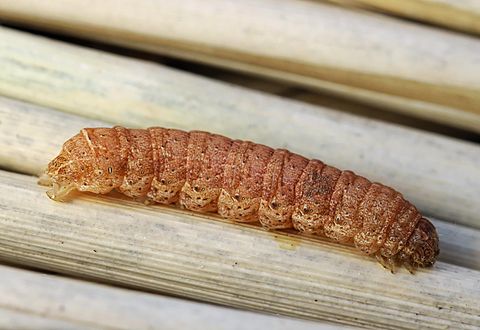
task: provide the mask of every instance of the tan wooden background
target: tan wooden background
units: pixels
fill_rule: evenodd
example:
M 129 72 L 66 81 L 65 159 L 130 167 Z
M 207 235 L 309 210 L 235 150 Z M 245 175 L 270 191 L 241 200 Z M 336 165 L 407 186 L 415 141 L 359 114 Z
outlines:
M 232 1 L 75 0 L 59 1 L 0 1 L 0 251 L 2 282 L 0 286 L 0 328 L 199 328 L 316 328 L 335 329 L 350 326 L 371 328 L 470 329 L 480 328 L 480 72 L 479 7 L 475 1 L 417 0 L 381 2 L 366 0 L 304 1 L 290 0 Z M 65 140 L 87 126 L 109 126 L 117 124 L 133 127 L 157 126 L 204 130 L 284 148 L 366 176 L 396 188 L 423 211 L 438 228 L 442 250 L 437 265 L 410 275 L 404 269 L 393 275 L 349 247 L 288 232 L 267 232 L 256 226 L 234 224 L 212 215 L 202 215 L 167 207 L 143 205 L 113 194 L 107 196 L 79 195 L 69 203 L 54 203 L 45 196 L 45 188 L 36 184 L 37 178 Z M 88 281 L 114 285 L 111 289 Z

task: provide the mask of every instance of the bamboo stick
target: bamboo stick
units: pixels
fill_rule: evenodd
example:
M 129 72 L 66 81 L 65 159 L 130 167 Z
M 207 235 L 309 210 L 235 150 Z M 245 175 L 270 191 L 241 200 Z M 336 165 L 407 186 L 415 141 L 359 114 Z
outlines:
M 108 126 L 108 124 L 100 121 L 95 121 L 42 108 L 0 97 L 0 114 L 3 120 L 0 132 L 0 145 L 4 146 L 0 151 L 0 167 L 29 174 L 39 174 L 44 170 L 45 166 L 59 151 L 63 142 L 84 127 L 97 127 Z M 455 224 L 450 224 L 439 221 L 441 227 L 440 234 L 441 240 L 442 260 L 450 263 L 475 269 L 480 269 L 480 260 L 478 256 L 480 249 L 480 237 L 477 232 Z M 35 139 L 30 138 L 35 131 Z
M 205 215 L 193 214 L 181 210 L 157 206 L 149 206 L 117 197 L 82 195 L 67 203 L 54 203 L 44 195 L 45 188 L 36 185 L 36 178 L 0 171 L 0 209 L 0 257 L 4 260 L 78 276 L 100 279 L 107 282 L 173 294 L 231 306 L 317 320 L 337 321 L 342 323 L 373 328 L 398 329 L 408 328 L 437 329 L 448 327 L 471 329 L 480 326 L 480 307 L 477 300 L 480 295 L 480 272 L 440 262 L 432 269 L 423 269 L 412 275 L 405 271 L 392 274 L 377 266 L 372 258 L 363 257 L 350 248 L 314 239 L 303 239 L 280 232 L 270 232 L 248 225 L 235 224 Z
M 253 1 L 213 0 L 200 2 L 192 0 L 175 1 L 127 0 L 120 3 L 113 0 L 94 2 L 82 0 L 56 1 L 20 0 L 0 3 L 0 18 L 43 28 L 204 62 L 216 65 L 269 76 L 350 96 L 364 102 L 376 103 L 389 109 L 480 132 L 480 77 L 477 64 L 480 57 L 480 40 L 371 14 L 355 12 L 314 2 L 291 0 L 267 0 L 259 4 Z
M 216 80 L 233 84 L 268 93 L 298 101 L 304 102 L 337 111 L 345 112 L 359 116 L 425 131 L 474 142 L 480 142 L 480 135 L 474 132 L 460 129 L 453 127 L 409 116 L 400 112 L 384 111 L 375 104 L 366 104 L 366 102 L 356 102 L 349 97 L 332 95 L 331 93 L 324 93 L 277 81 L 275 82 L 264 78 L 258 77 L 257 78 L 242 74 L 208 68 L 193 66 L 189 65 L 188 70 L 196 74 L 200 74 Z M 183 70 L 184 66 L 179 66 Z
M 165 330 L 180 329 L 286 329 L 343 329 L 343 327 L 321 322 L 316 323 L 235 310 L 217 306 L 117 288 L 22 270 L 0 265 L 0 328 L 5 329 L 129 329 L 143 330 L 160 328 Z M 245 319 L 250 320 L 246 324 Z
M 123 58 L 5 29 L 0 29 L 0 94 L 16 98 L 111 123 L 134 127 L 158 126 L 205 130 L 237 138 L 248 139 L 275 147 L 283 147 L 312 158 L 317 158 L 343 169 L 349 168 L 362 175 L 394 187 L 403 193 L 425 213 L 471 226 L 479 226 L 480 205 L 477 201 L 480 191 L 480 174 L 477 167 L 480 162 L 480 148 L 475 145 L 359 118 L 325 109 L 262 94 L 197 77 L 150 63 Z M 25 124 L 12 116 L 12 128 L 21 125 L 34 131 L 38 124 L 25 119 Z M 60 126 L 45 137 L 47 141 L 63 130 Z
M 387 1 L 377 0 L 328 0 L 328 1 L 362 8 L 379 10 L 383 12 L 401 16 L 431 23 L 468 33 L 480 34 L 480 3 L 476 0 L 464 0 L 460 1 L 456 0 L 391 0 Z
M 59 320 L 52 320 L 42 316 L 36 315 L 25 315 L 24 313 L 13 310 L 4 310 L 0 308 L 0 327 L 3 329 L 20 329 L 24 330 L 47 329 L 77 330 L 84 330 L 88 329 L 84 326 L 80 326 L 67 321 Z M 90 329 L 99 330 L 99 328 L 94 327 L 90 327 Z

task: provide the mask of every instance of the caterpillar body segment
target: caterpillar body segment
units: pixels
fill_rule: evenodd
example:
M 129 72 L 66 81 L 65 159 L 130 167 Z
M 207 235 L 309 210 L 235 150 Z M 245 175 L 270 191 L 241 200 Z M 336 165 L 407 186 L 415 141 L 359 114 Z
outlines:
M 216 212 L 225 218 L 240 222 L 259 222 L 268 229 L 293 228 L 301 232 L 325 236 L 337 242 L 351 244 L 364 253 L 376 257 L 381 264 L 393 271 L 396 266 L 403 265 L 409 270 L 434 264 L 439 251 L 437 234 L 434 226 L 394 189 L 378 183 L 374 183 L 350 171 L 342 171 L 317 160 L 311 160 L 283 149 L 276 149 L 246 141 L 232 140 L 224 136 L 196 131 L 188 132 L 157 127 L 145 129 L 129 129 L 121 127 L 108 128 L 86 128 L 65 143 L 59 155 L 49 163 L 45 176 L 52 187 L 47 193 L 53 200 L 62 200 L 73 190 L 86 191 L 103 194 L 115 189 L 132 198 L 142 198 L 154 203 L 173 204 L 198 212 Z

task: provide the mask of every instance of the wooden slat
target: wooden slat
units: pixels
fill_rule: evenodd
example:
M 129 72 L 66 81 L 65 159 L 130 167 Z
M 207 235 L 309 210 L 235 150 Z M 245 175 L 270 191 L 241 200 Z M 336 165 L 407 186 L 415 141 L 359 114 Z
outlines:
M 4 145 L 0 150 L 0 167 L 11 170 L 28 174 L 38 175 L 43 172 L 47 163 L 57 155 L 63 142 L 84 127 L 99 127 L 110 125 L 101 121 L 88 119 L 43 108 L 26 103 L 0 97 L 0 114 L 3 120 L 0 124 L 0 145 Z M 480 249 L 480 237 L 477 232 L 455 224 L 450 224 L 440 221 L 441 229 L 440 233 L 442 240 L 442 259 L 451 263 L 476 269 L 480 269 L 480 260 L 478 256 Z
M 97 127 L 108 126 L 107 123 L 50 110 L 29 104 L 0 97 L 0 114 L 3 120 L 0 126 L 0 146 L 0 167 L 11 170 L 28 174 L 38 175 L 43 172 L 47 163 L 57 155 L 63 142 L 84 127 Z M 480 270 L 480 260 L 478 256 L 480 249 L 480 236 L 477 231 L 459 225 L 436 220 L 440 228 L 441 246 L 442 254 L 441 259 L 445 262 Z M 31 137 L 34 131 L 35 138 Z
M 471 140 L 476 142 L 480 142 L 480 134 L 473 132 L 409 116 L 400 112 L 388 111 L 383 111 L 387 108 L 381 108 L 376 104 L 370 104 L 363 102 L 356 102 L 348 97 L 336 96 L 329 93 L 323 93 L 318 91 L 314 91 L 294 85 L 278 81 L 274 81 L 259 77 L 254 77 L 247 75 L 208 67 L 182 63 L 176 61 L 172 63 L 175 67 L 218 80 L 237 85 L 291 99 L 304 102 L 338 111 L 345 112 L 359 116 L 396 124 L 465 140 Z
M 206 215 L 200 215 L 172 208 L 150 206 L 113 196 L 80 195 L 66 204 L 50 201 L 44 194 L 45 188 L 36 185 L 36 178 L 0 171 L 0 258 L 4 260 L 113 283 L 169 293 L 232 306 L 317 320 L 328 320 L 361 326 L 388 329 L 418 328 L 441 329 L 452 327 L 459 329 L 473 329 L 480 326 L 480 307 L 477 300 L 480 295 L 480 272 L 438 261 L 433 269 L 422 269 L 413 276 L 404 270 L 394 274 L 384 270 L 371 258 L 361 256 L 350 248 L 320 240 L 304 239 L 278 232 L 269 232 L 253 226 L 236 224 Z
M 462 266 L 477 270 L 480 270 L 480 232 L 478 229 L 474 229 L 456 224 L 436 220 L 436 226 L 438 227 L 441 253 L 440 260 L 453 264 Z
M 0 167 L 29 174 L 41 174 L 45 166 L 59 151 L 63 142 L 84 127 L 96 127 L 107 126 L 107 123 L 88 119 L 42 108 L 21 102 L 11 100 L 0 97 L 0 114 L 3 120 L 0 132 L 0 145 L 4 146 L 0 151 Z M 478 232 L 455 224 L 450 224 L 438 221 L 440 228 L 442 260 L 458 265 L 480 270 L 480 260 L 478 256 L 480 249 L 480 236 Z
M 0 265 L 0 329 L 65 329 L 135 329 L 139 330 L 156 329 L 256 329 L 321 329 L 328 330 L 343 329 L 343 327 L 321 322 L 311 322 L 271 316 L 190 301 L 121 289 L 75 280 L 17 269 Z
M 390 0 L 386 1 L 382 0 L 326 0 L 344 5 L 376 10 L 387 13 L 413 19 L 431 23 L 464 32 L 480 35 L 480 2 L 477 0 L 464 0 L 460 1 L 456 0 Z
M 282 90 L 275 94 L 299 101 L 306 102 L 318 106 L 326 107 L 338 111 L 345 112 L 359 116 L 390 123 L 439 134 L 465 140 L 469 140 L 480 143 L 480 134 L 470 131 L 460 129 L 452 126 L 444 125 L 415 117 L 409 116 L 400 112 L 386 111 L 375 104 L 366 104 L 362 102 L 356 102 L 351 99 L 339 96 L 338 97 L 330 94 L 317 92 L 291 86 L 291 89 Z M 254 80 L 253 78 L 240 80 L 233 78 L 236 75 L 232 74 L 225 77 L 225 81 L 230 82 L 229 78 L 235 83 L 243 83 L 250 88 L 247 82 Z M 255 90 L 258 87 L 254 85 Z
M 190 130 L 200 129 L 266 144 L 275 147 L 284 147 L 308 157 L 317 158 L 343 169 L 349 168 L 362 175 L 396 188 L 427 214 L 473 226 L 479 226 L 480 205 L 477 201 L 480 191 L 480 147 L 475 145 L 344 114 L 235 87 L 149 63 L 111 55 L 37 37 L 3 28 L 0 33 L 0 93 L 31 102 L 115 124 L 140 127 L 155 126 L 173 127 Z M 11 116 L 11 129 L 22 126 L 25 133 L 38 126 L 37 121 L 20 121 Z M 54 127 L 61 126 L 46 136 L 47 141 L 63 129 L 60 120 Z
M 0 307 L 0 327 L 3 329 L 18 329 L 27 330 L 50 329 L 75 330 L 85 330 L 87 329 L 98 330 L 100 329 L 93 326 L 89 328 L 69 322 L 60 320 L 54 320 L 38 315 L 27 314 L 14 310 L 5 310 Z
M 311 1 L 285 0 L 266 0 L 259 3 L 255 1 L 213 0 L 199 2 L 194 0 L 169 1 L 127 0 L 121 2 L 110 0 L 95 2 L 83 0 L 54 1 L 17 0 L 2 2 L 0 6 L 0 17 L 7 20 L 19 22 L 43 28 L 180 57 L 281 79 L 322 89 L 404 113 L 480 132 L 480 77 L 477 64 L 480 59 L 480 40 L 473 38 L 376 15 L 351 11 Z

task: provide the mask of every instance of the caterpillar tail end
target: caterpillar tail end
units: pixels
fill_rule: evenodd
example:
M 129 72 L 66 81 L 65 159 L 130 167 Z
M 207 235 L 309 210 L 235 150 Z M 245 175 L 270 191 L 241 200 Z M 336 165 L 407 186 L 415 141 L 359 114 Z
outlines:
M 411 274 L 415 274 L 416 270 L 421 267 L 425 268 L 433 266 L 440 252 L 438 235 L 435 228 L 429 220 L 425 218 L 421 218 L 406 245 L 398 254 L 388 259 L 388 265 L 396 265 L 405 267 Z
M 429 220 L 425 218 L 421 218 L 409 240 L 406 247 L 405 246 L 404 251 L 408 256 L 405 260 L 406 267 L 410 266 L 414 268 L 421 267 L 431 267 L 435 262 L 439 254 L 439 239 L 435 228 Z
M 406 245 L 398 254 L 390 257 L 383 257 L 380 253 L 376 254 L 377 261 L 385 268 L 389 269 L 393 274 L 398 266 L 404 266 L 411 274 L 415 274 L 416 270 L 421 267 L 431 267 L 435 262 L 440 252 L 438 235 L 435 228 L 429 220 L 425 218 L 421 218 L 411 236 L 410 236 Z

